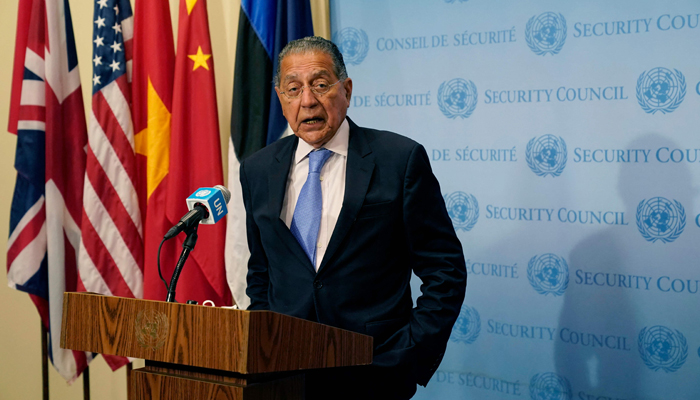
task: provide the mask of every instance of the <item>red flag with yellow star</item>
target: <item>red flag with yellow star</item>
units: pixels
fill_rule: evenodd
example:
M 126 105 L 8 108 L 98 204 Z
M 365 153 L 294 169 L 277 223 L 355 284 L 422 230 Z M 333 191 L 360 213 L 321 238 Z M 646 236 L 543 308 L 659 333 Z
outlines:
M 134 16 L 133 62 L 133 75 L 132 86 L 134 138 L 138 172 L 137 189 L 139 193 L 141 214 L 145 218 L 144 227 L 144 284 L 143 295 L 145 299 L 165 300 L 166 296 L 165 286 L 159 277 L 157 266 L 157 253 L 159 244 L 165 233 L 174 224 L 168 220 L 166 213 L 166 197 L 168 193 L 170 154 L 171 121 L 173 106 L 173 95 L 175 54 L 169 4 L 168 0 L 136 0 Z M 175 242 L 163 245 L 162 264 L 172 270 L 179 254 Z
M 212 50 L 209 32 L 206 0 L 181 0 L 179 8 L 179 26 L 176 56 L 170 146 L 170 164 L 165 208 L 168 220 L 174 225 L 187 211 L 185 199 L 197 189 L 223 184 L 223 175 Z M 224 260 L 225 219 L 214 225 L 201 225 L 198 230 L 199 239 L 196 247 L 183 268 L 176 291 L 176 301 L 197 300 L 200 304 L 205 300 L 211 300 L 218 306 L 231 304 L 231 297 L 226 278 Z M 165 279 L 169 281 L 177 258 L 173 257 L 171 243 L 167 255 L 162 257 L 161 262 Z M 176 239 L 177 254 L 181 249 L 185 236 L 183 232 Z

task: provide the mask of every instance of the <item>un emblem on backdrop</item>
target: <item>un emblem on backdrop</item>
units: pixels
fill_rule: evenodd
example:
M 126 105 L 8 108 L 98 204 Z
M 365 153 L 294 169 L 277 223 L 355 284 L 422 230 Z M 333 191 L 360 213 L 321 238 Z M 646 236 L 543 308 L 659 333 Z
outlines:
M 638 348 L 641 356 L 646 366 L 655 371 L 662 370 L 666 372 L 675 372 L 683 365 L 687 358 L 688 352 L 687 342 L 684 336 L 680 331 L 676 330 L 675 331 L 663 326 L 658 325 L 651 327 L 646 327 L 641 330 L 638 339 Z
M 479 206 L 477 200 L 473 195 L 462 192 L 455 192 L 445 197 L 446 208 L 456 230 L 462 230 L 467 231 L 471 230 L 478 220 L 479 216 Z
M 352 65 L 358 65 L 364 60 L 367 55 L 369 48 L 369 42 L 368 37 L 364 30 L 349 27 L 341 30 L 333 35 L 333 41 L 338 47 L 343 56 L 345 63 Z
M 457 117 L 468 118 L 474 110 L 477 104 L 478 95 L 476 86 L 472 81 L 458 78 L 443 82 L 438 89 L 438 104 L 441 111 L 448 118 L 453 119 Z
M 528 143 L 526 149 L 526 157 L 527 163 L 531 170 L 539 176 L 545 176 L 549 175 L 556 177 L 560 175 L 566 166 L 567 156 L 567 149 L 565 141 L 560 137 L 558 138 L 553 135 L 548 134 L 531 139 Z
M 452 329 L 451 340 L 455 342 L 469 344 L 473 343 L 477 338 L 480 332 L 481 323 L 479 314 L 475 308 L 463 304 L 459 316 Z
M 552 372 L 548 372 L 546 373 L 540 373 L 533 376 L 530 382 L 530 395 L 532 400 L 572 400 L 572 391 L 571 386 L 568 380 L 562 376 Z
M 686 92 L 686 82 L 682 73 L 674 68 L 674 72 L 661 66 L 642 73 L 638 79 L 636 89 L 638 102 L 646 113 L 655 114 L 658 110 L 665 114 L 672 112 L 683 102 Z
M 675 200 L 671 201 L 662 197 L 655 197 L 648 200 L 642 200 L 638 205 L 636 214 L 637 226 L 640 232 L 645 239 L 653 243 L 659 240 L 665 243 L 671 242 L 678 238 L 683 231 L 686 225 L 686 218 L 685 211 L 681 203 Z
M 557 14 L 553 12 L 546 12 L 529 19 L 525 31 L 526 41 L 531 50 L 538 55 L 553 54 L 558 54 L 562 48 L 566 40 L 567 32 L 566 21 L 562 14 Z
M 564 259 L 552 253 L 548 253 L 540 256 L 535 256 L 530 259 L 527 269 L 528 279 L 531 285 L 539 294 L 546 295 L 551 294 L 555 296 L 561 296 L 568 287 L 569 279 L 569 270 L 568 265 Z

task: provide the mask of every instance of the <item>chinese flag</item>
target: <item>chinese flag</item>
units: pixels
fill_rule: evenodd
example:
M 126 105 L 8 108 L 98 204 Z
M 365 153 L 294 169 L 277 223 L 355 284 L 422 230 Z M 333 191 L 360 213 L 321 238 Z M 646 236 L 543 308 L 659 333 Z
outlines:
M 165 207 L 166 217 L 174 225 L 187 211 L 185 199 L 199 187 L 212 187 L 223 183 L 223 175 L 213 61 L 208 25 L 207 4 L 205 0 L 181 0 L 179 10 L 179 27 L 175 67 L 170 148 L 170 163 Z M 197 300 L 200 304 L 205 300 L 212 300 L 217 306 L 230 305 L 232 298 L 227 283 L 224 263 L 225 219 L 214 225 L 200 225 L 198 231 L 199 238 L 196 247 L 185 264 L 177 287 L 176 301 Z M 184 233 L 163 247 L 162 265 L 166 281 L 170 278 L 184 240 Z

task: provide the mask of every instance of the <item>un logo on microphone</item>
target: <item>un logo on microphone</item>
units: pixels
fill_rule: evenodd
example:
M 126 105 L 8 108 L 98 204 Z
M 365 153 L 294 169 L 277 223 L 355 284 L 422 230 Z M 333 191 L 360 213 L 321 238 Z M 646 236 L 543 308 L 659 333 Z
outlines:
M 659 240 L 665 243 L 669 243 L 678 238 L 683 231 L 686 225 L 686 218 L 685 211 L 681 203 L 675 200 L 672 201 L 662 197 L 655 197 L 650 199 L 641 201 L 638 206 L 636 214 L 637 226 L 643 237 L 648 241 L 653 243 Z
M 546 12 L 530 18 L 526 25 L 525 34 L 527 44 L 534 53 L 538 55 L 550 54 L 554 55 L 559 53 L 565 42 L 567 34 L 567 30 L 566 21 L 562 14 L 558 14 L 553 12 Z
M 572 390 L 569 381 L 564 377 L 552 372 L 548 372 L 546 373 L 540 373 L 533 376 L 530 382 L 530 395 L 532 400 L 572 400 Z
M 551 253 L 547 253 L 540 256 L 535 256 L 530 259 L 527 269 L 528 279 L 531 285 L 539 294 L 546 295 L 551 294 L 555 296 L 560 296 L 564 293 L 568 286 L 569 280 L 569 270 L 568 265 L 563 258 Z
M 448 118 L 453 119 L 457 117 L 468 118 L 473 112 L 477 105 L 478 95 L 476 86 L 472 81 L 458 78 L 443 82 L 438 89 L 438 105 L 442 113 Z
M 338 47 L 343 56 L 344 62 L 351 65 L 357 65 L 361 63 L 367 55 L 369 48 L 369 41 L 365 30 L 348 27 L 341 30 L 333 35 L 333 41 Z
M 549 175 L 556 177 L 560 175 L 566 166 L 567 156 L 567 149 L 565 141 L 561 138 L 549 134 L 531 139 L 528 143 L 526 149 L 526 160 L 528 165 L 533 172 L 539 176 L 545 176 Z
M 683 334 L 677 330 L 672 330 L 664 326 L 656 325 L 658 326 L 646 327 L 641 330 L 638 339 L 638 348 L 641 357 L 647 367 L 654 371 L 663 370 L 666 372 L 675 372 L 685 363 L 688 353 L 688 349 L 687 342 Z
M 475 308 L 463 304 L 458 318 L 453 327 L 450 339 L 454 342 L 469 344 L 473 343 L 479 335 L 481 327 L 481 323 L 479 314 Z
M 686 92 L 686 82 L 682 73 L 675 69 L 672 71 L 663 67 L 658 67 L 642 73 L 638 79 L 636 89 L 638 102 L 642 108 L 646 113 L 653 114 L 659 111 L 664 114 L 672 112 L 683 102 Z
M 471 230 L 478 220 L 479 216 L 479 206 L 477 200 L 473 195 L 462 192 L 455 192 L 445 197 L 446 208 L 456 230 L 462 230 L 467 231 Z

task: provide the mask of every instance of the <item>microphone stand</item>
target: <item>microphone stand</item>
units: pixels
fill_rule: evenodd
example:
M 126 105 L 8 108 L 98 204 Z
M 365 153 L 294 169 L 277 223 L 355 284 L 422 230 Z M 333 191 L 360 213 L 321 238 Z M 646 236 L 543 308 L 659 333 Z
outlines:
M 198 223 L 184 230 L 187 236 L 183 244 L 183 249 L 179 259 L 175 267 L 167 293 L 166 302 L 175 302 L 175 289 L 181 272 L 185 262 L 188 258 L 189 254 L 194 248 L 198 239 L 197 230 L 199 223 Z

